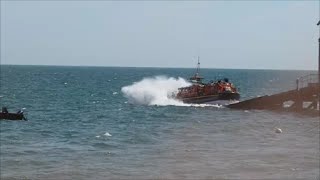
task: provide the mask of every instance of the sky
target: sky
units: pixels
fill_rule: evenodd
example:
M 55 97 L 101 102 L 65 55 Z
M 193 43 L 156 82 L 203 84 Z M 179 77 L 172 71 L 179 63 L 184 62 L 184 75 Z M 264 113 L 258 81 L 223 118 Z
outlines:
M 319 27 L 315 25 L 319 20 L 319 1 L 313 1 L 118 1 L 1 1 L 1 64 L 28 65 L 107 66 L 136 67 L 196 67 L 197 59 L 199 55 L 202 68 L 255 69 L 293 69 L 314 70 L 318 69 L 318 49 Z

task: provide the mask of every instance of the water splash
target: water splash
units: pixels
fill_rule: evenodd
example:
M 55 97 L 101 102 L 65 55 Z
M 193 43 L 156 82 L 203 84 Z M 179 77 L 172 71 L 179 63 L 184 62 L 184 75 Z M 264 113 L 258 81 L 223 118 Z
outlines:
M 138 82 L 136 82 L 131 85 L 123 87 L 121 90 L 124 96 L 128 98 L 130 102 L 147 105 L 158 105 L 162 106 L 171 105 L 183 106 L 185 104 L 171 97 L 172 94 L 177 92 L 178 88 L 188 86 L 191 84 L 182 78 L 170 78 L 163 76 L 157 76 L 153 77 L 145 78 Z

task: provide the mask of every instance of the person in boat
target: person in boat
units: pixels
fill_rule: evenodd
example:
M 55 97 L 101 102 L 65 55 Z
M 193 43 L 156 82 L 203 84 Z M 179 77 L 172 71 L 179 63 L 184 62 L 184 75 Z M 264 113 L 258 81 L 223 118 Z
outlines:
M 23 114 L 23 112 L 24 111 L 21 110 L 17 111 L 17 114 Z
M 8 111 L 6 107 L 2 107 L 2 113 L 3 113 L 7 114 L 8 112 Z

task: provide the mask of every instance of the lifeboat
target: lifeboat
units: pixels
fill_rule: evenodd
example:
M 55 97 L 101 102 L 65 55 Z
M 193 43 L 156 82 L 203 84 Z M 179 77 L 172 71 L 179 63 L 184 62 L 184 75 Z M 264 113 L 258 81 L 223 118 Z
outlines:
M 237 89 L 234 85 L 235 84 L 230 83 L 228 78 L 226 78 L 219 80 L 215 81 L 211 81 L 208 83 L 202 83 L 203 77 L 200 76 L 200 64 L 199 59 L 198 57 L 198 62 L 196 74 L 190 78 L 191 86 L 179 88 L 178 92 L 175 96 L 175 98 L 182 101 L 186 103 L 203 103 L 220 100 L 239 100 L 240 96 L 240 95 Z

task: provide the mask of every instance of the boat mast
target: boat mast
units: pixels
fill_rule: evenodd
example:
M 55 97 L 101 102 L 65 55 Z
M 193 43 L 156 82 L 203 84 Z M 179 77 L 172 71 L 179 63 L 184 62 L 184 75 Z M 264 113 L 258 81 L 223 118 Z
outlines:
M 198 76 L 200 73 L 200 62 L 199 57 L 198 55 L 198 59 L 197 70 L 196 75 Z
M 198 60 L 196 74 L 195 72 L 194 76 L 191 77 L 190 80 L 195 83 L 201 83 L 202 79 L 203 79 L 200 75 L 200 59 L 198 55 Z

